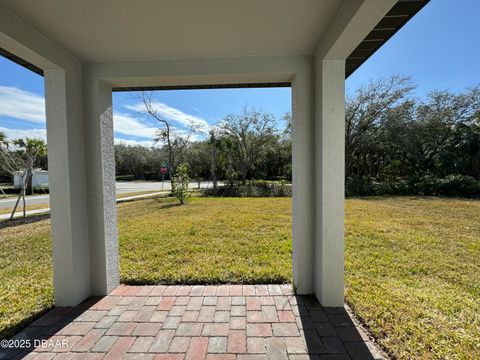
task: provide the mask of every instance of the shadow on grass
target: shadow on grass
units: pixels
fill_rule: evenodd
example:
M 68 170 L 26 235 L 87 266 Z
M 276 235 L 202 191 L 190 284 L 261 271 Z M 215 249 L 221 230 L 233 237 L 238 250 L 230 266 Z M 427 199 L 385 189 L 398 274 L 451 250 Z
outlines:
M 50 213 L 45 213 L 47 214 L 34 215 L 28 216 L 25 218 L 16 218 L 12 220 L 4 220 L 0 221 L 0 229 L 10 227 L 18 226 L 36 222 L 51 218 L 50 217 Z
M 0 340 L 7 338 L 14 335 L 21 330 L 53 309 L 52 305 L 51 307 L 46 308 L 34 313 L 18 322 L 8 326 L 3 329 L 0 333 Z M 0 359 L 4 359 L 1 357 L 0 355 Z M 1 350 L 0 353 L 1 355 Z
M 161 280 L 139 279 L 121 279 L 121 284 L 127 285 L 138 286 L 173 285 L 226 285 L 224 284 L 233 285 L 245 285 L 268 284 L 290 284 L 291 280 L 280 277 L 255 277 L 255 279 L 250 279 L 226 280 L 221 278 L 217 279 L 204 279 L 172 278 L 162 278 Z
M 7 346 L 0 347 L 0 359 L 19 359 L 24 357 L 33 351 L 56 351 L 54 352 L 62 351 L 63 344 L 55 341 L 59 334 L 69 334 L 68 326 L 73 326 L 73 322 L 82 321 L 87 321 L 87 319 L 82 317 L 83 314 L 102 299 L 101 297 L 91 297 L 75 307 L 54 307 L 32 316 L 2 332 L 0 339 L 7 339 Z M 70 351 L 74 344 L 67 349 Z
M 166 203 L 161 201 L 159 201 L 159 199 L 154 200 L 156 201 L 157 205 L 155 209 L 158 210 L 166 209 L 183 206 L 183 205 L 177 202 Z

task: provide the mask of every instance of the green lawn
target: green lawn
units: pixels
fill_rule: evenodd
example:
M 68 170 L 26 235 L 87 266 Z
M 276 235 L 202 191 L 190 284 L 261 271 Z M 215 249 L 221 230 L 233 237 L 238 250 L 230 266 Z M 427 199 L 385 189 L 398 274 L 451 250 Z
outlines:
M 395 357 L 405 359 L 480 358 L 480 201 L 416 198 L 347 199 L 346 210 L 346 300 L 387 351 Z M 287 198 L 235 199 L 194 198 L 189 206 L 173 206 L 172 199 L 151 199 L 119 204 L 119 226 L 122 282 L 134 282 L 271 282 L 289 281 L 291 277 L 291 200 Z M 52 306 L 53 294 L 49 221 L 44 221 L 0 230 L 0 337 L 32 315 Z
M 50 221 L 46 220 L 21 226 L 0 229 L 0 338 L 9 335 L 17 328 L 29 320 L 29 318 L 38 314 L 53 306 L 53 276 L 51 256 Z
M 480 201 L 441 199 L 409 198 L 350 200 L 346 204 L 346 300 L 384 347 L 398 359 L 480 359 Z
M 174 199 L 157 199 L 119 205 L 119 230 L 121 258 L 121 277 L 123 282 L 138 283 L 210 283 L 233 282 L 249 283 L 268 282 L 286 282 L 291 280 L 291 210 L 290 201 L 282 198 L 262 198 L 258 199 L 238 198 L 193 198 L 189 206 L 176 206 Z

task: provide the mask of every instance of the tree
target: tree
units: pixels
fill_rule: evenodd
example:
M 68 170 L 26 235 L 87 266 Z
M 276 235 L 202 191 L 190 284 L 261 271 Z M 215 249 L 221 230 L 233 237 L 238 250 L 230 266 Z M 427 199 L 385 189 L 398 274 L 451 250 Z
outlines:
M 22 156 L 21 156 L 24 160 L 24 167 L 26 170 L 26 191 L 29 195 L 33 194 L 33 188 L 32 184 L 33 180 L 33 171 L 36 166 L 39 157 L 46 155 L 47 151 L 46 143 L 42 139 L 26 138 L 26 140 L 22 139 L 13 140 L 13 144 L 23 152 Z
M 208 179 L 211 175 L 210 170 L 210 147 L 207 140 L 205 141 L 201 141 L 191 142 L 185 149 L 180 160 L 183 163 L 188 165 L 189 173 L 190 177 L 197 180 L 198 182 L 204 179 Z
M 30 138 L 8 141 L 4 133 L 0 133 L 0 150 L 2 167 L 13 176 L 20 175 L 22 180 L 21 190 L 11 214 L 10 218 L 12 220 L 21 198 L 23 201 L 23 216 L 26 217 L 26 204 L 25 197 L 28 187 L 31 192 L 32 185 L 33 170 L 37 163 L 38 158 L 41 156 L 45 156 L 47 152 L 46 144 L 43 140 Z
M 180 157 L 190 142 L 193 135 L 202 131 L 203 130 L 202 125 L 191 120 L 185 119 L 186 127 L 181 130 L 175 127 L 174 121 L 173 121 L 162 116 L 159 110 L 158 102 L 153 98 L 153 93 L 142 92 L 140 96 L 146 113 L 160 124 L 155 141 L 164 143 L 167 149 L 168 157 L 168 165 L 170 177 L 175 173 L 176 168 L 177 158 Z
M 241 176 L 242 183 L 245 183 L 249 172 L 253 171 L 260 157 L 266 148 L 266 144 L 271 141 L 275 133 L 275 120 L 273 115 L 257 111 L 254 109 L 249 110 L 245 107 L 242 115 L 228 115 L 222 120 L 218 126 L 224 137 L 229 138 L 232 144 L 230 151 L 234 156 L 236 164 Z
M 9 143 L 7 139 L 6 135 L 4 132 L 0 131 L 0 164 L 2 165 L 0 168 L 0 181 L 4 178 L 10 177 L 11 173 L 8 168 L 9 161 L 8 160 L 8 153 Z M 1 193 L 5 197 L 7 197 L 3 189 L 0 188 Z
M 181 205 L 187 204 L 191 195 L 188 189 L 190 179 L 188 175 L 188 166 L 185 164 L 180 164 L 177 168 L 175 175 L 173 178 L 172 183 L 176 185 L 172 187 L 172 192 L 174 196 L 178 199 Z
M 366 161 L 367 154 L 371 149 L 361 147 L 367 144 L 374 144 L 381 118 L 387 110 L 396 106 L 407 100 L 408 96 L 415 87 L 410 78 L 397 75 L 388 78 L 370 82 L 368 85 L 360 87 L 355 91 L 355 96 L 348 96 L 346 100 L 345 129 L 345 138 L 346 176 L 351 176 L 354 170 L 353 166 L 355 157 L 363 156 Z
M 230 187 L 233 187 L 234 181 L 237 177 L 237 173 L 234 167 L 234 143 L 231 137 L 223 136 L 220 144 L 221 148 L 225 154 L 227 159 L 226 178 Z
M 213 189 L 217 190 L 217 175 L 216 177 L 217 169 L 217 154 L 219 143 L 220 143 L 215 133 L 215 130 L 211 130 L 209 134 L 208 145 L 209 143 L 210 149 L 210 167 L 211 177 L 213 184 Z
M 460 93 L 437 90 L 429 93 L 423 100 L 409 96 L 410 85 L 399 78 L 392 77 L 389 81 L 363 87 L 347 102 L 346 117 L 346 148 L 347 184 L 351 184 L 353 189 L 359 189 L 348 193 L 369 193 L 374 188 L 402 189 L 403 193 L 410 191 L 423 192 L 426 188 L 430 194 L 440 193 L 451 194 L 476 194 L 474 183 L 476 179 L 480 179 L 480 87 L 476 86 Z M 400 84 L 391 84 L 396 80 Z
M 445 171 L 452 159 L 451 157 L 443 158 L 446 154 L 457 147 L 463 139 L 457 136 L 465 127 L 472 128 L 480 108 L 480 88 L 478 86 L 460 94 L 454 94 L 448 91 L 434 91 L 429 94 L 426 100 L 420 103 L 417 107 L 414 119 L 411 126 L 413 127 L 412 134 L 416 136 L 412 139 L 411 144 L 416 151 L 417 158 L 413 160 L 418 164 L 417 171 L 428 171 L 438 176 L 445 176 L 448 171 Z M 465 156 L 455 152 L 461 159 Z

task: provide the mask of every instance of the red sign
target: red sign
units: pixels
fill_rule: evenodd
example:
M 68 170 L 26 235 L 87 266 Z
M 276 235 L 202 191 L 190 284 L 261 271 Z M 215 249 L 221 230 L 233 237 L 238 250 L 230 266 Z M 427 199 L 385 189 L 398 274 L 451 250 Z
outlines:
M 160 169 L 160 173 L 166 174 L 167 172 L 168 174 L 168 168 L 166 167 L 161 167 Z

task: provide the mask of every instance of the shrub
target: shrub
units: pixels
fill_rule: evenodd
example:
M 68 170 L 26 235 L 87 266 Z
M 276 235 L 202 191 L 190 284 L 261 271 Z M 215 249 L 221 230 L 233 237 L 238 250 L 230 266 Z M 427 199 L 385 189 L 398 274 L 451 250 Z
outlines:
M 480 182 L 473 177 L 462 175 L 450 175 L 444 178 L 440 178 L 430 175 L 419 177 L 412 177 L 408 179 L 404 179 L 385 181 L 379 181 L 375 179 L 364 177 L 347 179 L 345 192 L 347 196 L 379 196 L 383 195 L 396 196 L 413 195 L 476 198 L 480 197 Z
M 177 168 L 175 175 L 172 180 L 172 192 L 175 197 L 181 202 L 179 203 L 183 205 L 187 204 L 191 195 L 188 187 L 190 179 L 188 175 L 188 164 L 180 164 Z
M 374 181 L 372 183 L 372 195 L 381 195 L 400 196 L 409 195 L 410 191 L 409 187 L 407 182 L 403 180 L 399 180 L 395 181 L 380 181 L 382 182 Z
M 361 177 L 349 177 L 346 182 L 345 191 L 346 196 L 364 196 L 373 195 L 373 184 L 371 178 Z
M 445 196 L 454 197 L 480 197 L 480 182 L 473 178 L 474 177 L 459 175 L 450 175 L 439 180 L 438 187 L 438 191 L 441 195 Z
M 135 176 L 133 175 L 118 175 L 117 177 L 116 175 L 116 180 L 119 181 L 131 181 L 135 180 Z
M 252 180 L 247 182 L 244 184 L 233 184 L 215 189 L 207 189 L 204 194 L 207 196 L 232 197 L 290 197 L 292 194 L 292 186 L 284 181 L 274 181 Z

